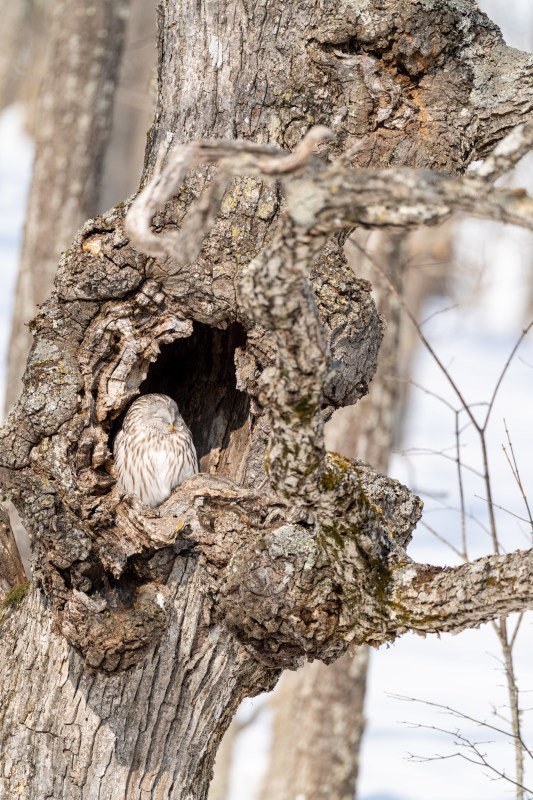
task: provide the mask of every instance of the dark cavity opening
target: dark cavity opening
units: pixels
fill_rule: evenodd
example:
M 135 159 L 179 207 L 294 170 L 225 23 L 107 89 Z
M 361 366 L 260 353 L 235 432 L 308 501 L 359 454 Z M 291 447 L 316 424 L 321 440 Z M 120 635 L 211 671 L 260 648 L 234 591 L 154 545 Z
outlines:
M 191 431 L 200 462 L 200 471 L 209 471 L 214 468 L 217 473 L 232 475 L 237 467 L 238 455 L 242 450 L 239 446 L 239 441 L 248 435 L 249 398 L 247 394 L 236 389 L 234 354 L 237 347 L 244 348 L 246 344 L 246 335 L 242 326 L 234 322 L 225 331 L 195 322 L 192 336 L 162 346 L 160 355 L 150 367 L 147 377 L 140 387 L 141 394 L 157 392 L 169 395 L 177 402 L 180 412 Z

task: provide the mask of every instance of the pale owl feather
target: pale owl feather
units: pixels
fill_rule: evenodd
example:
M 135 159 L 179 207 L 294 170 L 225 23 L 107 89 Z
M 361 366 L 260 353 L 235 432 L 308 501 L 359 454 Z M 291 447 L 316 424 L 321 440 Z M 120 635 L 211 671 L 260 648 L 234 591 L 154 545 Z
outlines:
M 176 487 L 188 477 L 198 472 L 197 457 L 191 434 L 179 413 L 178 406 L 170 397 L 160 394 L 147 394 L 136 399 L 130 407 L 124 419 L 122 428 L 116 436 L 114 447 L 114 457 L 117 476 L 117 485 L 125 492 L 136 496 L 146 505 L 156 507 L 165 501 Z

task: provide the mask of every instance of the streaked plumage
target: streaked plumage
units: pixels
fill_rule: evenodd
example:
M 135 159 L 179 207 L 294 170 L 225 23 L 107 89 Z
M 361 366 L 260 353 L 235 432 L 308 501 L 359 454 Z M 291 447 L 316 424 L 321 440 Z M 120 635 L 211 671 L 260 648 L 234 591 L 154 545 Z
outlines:
M 124 419 L 122 427 L 115 439 L 114 456 L 118 487 L 127 493 L 135 495 L 146 505 L 156 507 L 165 501 L 176 487 L 187 478 L 198 471 L 197 457 L 191 434 L 184 422 L 174 400 L 164 394 L 146 394 L 136 399 L 130 407 Z

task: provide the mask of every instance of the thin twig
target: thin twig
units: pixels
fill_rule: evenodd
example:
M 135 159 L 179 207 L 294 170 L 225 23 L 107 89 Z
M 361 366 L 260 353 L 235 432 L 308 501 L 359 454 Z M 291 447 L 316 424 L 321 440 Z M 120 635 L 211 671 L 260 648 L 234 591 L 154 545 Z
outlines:
M 533 518 L 527 497 L 522 483 L 519 469 L 506 421 L 504 419 L 504 426 L 507 437 L 508 444 L 511 455 L 510 458 L 504 445 L 503 450 L 518 486 L 527 511 L 528 517 L 532 532 L 533 534 Z
M 533 326 L 533 321 L 532 319 L 522 331 L 518 339 L 512 349 L 507 359 L 501 372 L 492 394 L 486 416 L 485 421 L 481 427 L 484 432 L 487 427 L 497 394 L 508 369 L 517 351 L 525 337 Z
M 450 549 L 462 560 L 466 560 L 464 554 L 450 542 L 450 541 L 440 534 L 424 520 L 421 520 L 419 524 L 424 527 L 439 541 L 445 545 Z
M 529 520 L 515 513 L 496 503 L 492 502 L 492 505 L 496 508 L 512 516 L 522 522 L 529 523 Z M 490 502 L 487 498 L 480 496 L 482 495 L 475 494 L 474 497 L 483 501 L 484 502 L 488 503 Z
M 485 720 L 481 720 L 466 713 L 445 704 L 410 696 L 402 695 L 394 693 L 387 693 L 388 697 L 406 702 L 412 702 L 416 703 L 437 709 L 451 716 L 466 720 L 482 727 L 492 730 L 510 738 L 514 738 L 514 734 L 490 723 Z
M 451 731 L 437 726 L 423 725 L 417 725 L 420 729 L 430 730 L 448 735 L 456 738 L 458 741 L 453 743 L 471 750 L 475 757 L 470 757 L 463 753 L 459 752 L 450 754 L 446 756 L 442 755 L 437 755 L 433 757 L 426 757 L 409 754 L 409 759 L 418 763 L 431 762 L 437 760 L 447 760 L 451 758 L 458 757 L 478 766 L 484 766 L 498 778 L 506 781 L 517 787 L 518 792 L 517 797 L 523 797 L 523 791 L 531 793 L 531 790 L 518 781 L 510 777 L 503 771 L 499 770 L 487 760 L 487 756 L 479 750 L 479 745 L 491 743 L 489 742 L 481 742 L 477 743 L 470 740 L 458 731 Z
M 438 451 L 428 448 L 424 449 L 420 448 L 412 448 L 399 451 L 395 450 L 394 453 L 401 453 L 415 456 L 417 455 L 421 456 L 426 455 L 438 456 L 456 463 L 456 457 L 449 455 L 443 450 Z M 463 464 L 463 468 L 476 476 L 476 477 L 483 478 L 483 473 L 480 472 L 473 467 Z
M 507 622 L 503 616 L 498 623 L 494 623 L 503 653 L 505 666 L 504 670 L 510 703 L 512 731 L 515 737 L 515 762 L 517 789 L 517 800 L 523 800 L 524 750 L 531 756 L 531 752 L 525 745 L 522 735 L 521 727 L 519 693 L 515 674 L 512 647 L 509 642 Z
M 373 264 L 381 278 L 385 281 L 389 288 L 417 331 L 422 342 L 440 369 L 456 395 L 460 403 L 468 415 L 475 426 L 479 427 L 476 419 L 471 411 L 469 406 L 459 388 L 451 376 L 448 370 L 421 329 L 419 324 L 402 296 L 397 290 L 386 273 L 373 256 L 369 253 L 353 238 L 349 240 L 360 252 L 364 256 Z
M 418 323 L 422 326 L 428 323 L 428 322 L 436 317 L 446 313 L 459 307 L 459 303 L 454 303 L 442 309 L 438 309 L 430 314 Z
M 456 458 L 460 498 L 461 518 L 461 528 L 462 556 L 465 561 L 468 560 L 466 526 L 465 499 L 462 472 L 462 464 L 460 454 L 460 446 L 459 411 L 455 411 L 455 427 L 456 449 Z

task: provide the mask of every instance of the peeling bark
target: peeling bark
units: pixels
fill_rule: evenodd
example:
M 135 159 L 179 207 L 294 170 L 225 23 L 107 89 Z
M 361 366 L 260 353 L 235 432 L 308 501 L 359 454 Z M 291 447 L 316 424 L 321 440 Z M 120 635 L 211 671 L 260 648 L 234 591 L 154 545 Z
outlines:
M 164 0 L 160 7 L 160 81 L 156 121 L 150 135 L 143 186 L 175 183 L 142 231 L 124 220 L 128 204 L 86 223 L 61 261 L 53 293 L 32 325 L 34 337 L 23 394 L 0 435 L 0 473 L 33 537 L 38 587 L 2 626 L 2 738 L 8 743 L 0 790 L 31 798 L 42 792 L 68 798 L 205 797 L 217 745 L 240 699 L 272 686 L 283 668 L 296 668 L 305 658 L 332 662 L 352 644 L 381 644 L 408 630 L 437 630 L 440 607 L 444 629 L 460 628 L 533 603 L 526 576 L 531 554 L 484 559 L 453 571 L 413 564 L 405 551 L 421 510 L 419 500 L 405 488 L 366 465 L 324 452 L 322 425 L 333 409 L 353 402 L 367 391 L 383 330 L 366 282 L 352 277 L 333 232 L 356 224 L 404 226 L 438 221 L 460 207 L 527 223 L 531 199 L 491 187 L 481 176 L 462 181 L 420 168 L 459 172 L 528 112 L 533 102 L 525 55 L 505 48 L 496 28 L 467 2 L 411 3 L 391 3 L 349 2 L 251 7 L 232 2 L 210 5 Z M 111 450 L 123 413 L 138 392 L 161 390 L 173 395 L 199 447 L 203 472 L 186 481 L 160 509 L 147 509 L 115 488 Z M 328 121 L 338 134 L 335 144 L 322 144 L 322 155 L 335 156 L 365 133 L 370 148 L 340 163 L 308 158 L 305 145 L 290 157 L 273 148 L 202 144 L 171 152 L 174 140 L 231 134 L 294 147 L 311 124 Z M 468 600 L 461 616 L 449 591 Z M 222 36 L 235 20 L 242 37 Z M 418 168 L 379 171 L 387 163 Z M 368 168 L 357 171 L 344 168 L 358 160 Z M 200 255 L 188 260 L 201 238 Z M 223 180 L 236 175 L 223 195 Z M 167 255 L 151 254 L 154 243 Z

